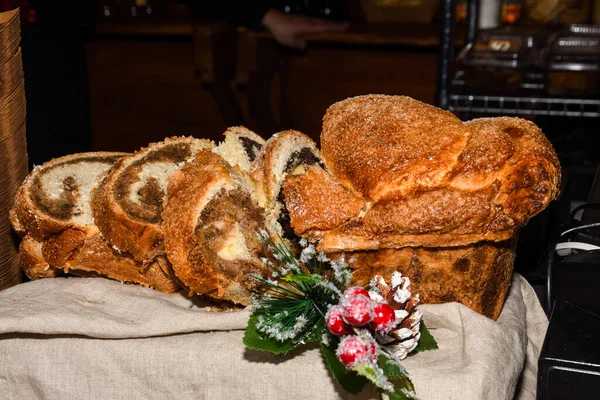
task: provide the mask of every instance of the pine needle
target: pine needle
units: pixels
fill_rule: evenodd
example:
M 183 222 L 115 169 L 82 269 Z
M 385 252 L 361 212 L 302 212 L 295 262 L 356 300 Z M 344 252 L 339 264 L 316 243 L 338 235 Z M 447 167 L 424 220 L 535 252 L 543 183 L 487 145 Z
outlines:
M 265 232 L 260 232 L 259 237 L 273 253 L 272 258 L 276 261 L 269 264 L 273 270 L 281 275 L 279 280 L 275 281 L 255 275 L 251 276 L 261 283 L 258 293 L 253 298 L 253 314 L 258 317 L 257 329 L 272 338 L 280 341 L 291 340 L 297 343 L 301 343 L 311 340 L 320 340 L 325 328 L 323 322 L 325 315 L 330 307 L 338 302 L 342 291 L 347 282 L 343 279 L 336 279 L 329 261 L 323 253 L 317 253 L 314 247 L 305 242 L 300 261 L 296 259 L 290 249 L 280 237 L 277 244 Z M 335 268 L 348 268 L 338 263 Z

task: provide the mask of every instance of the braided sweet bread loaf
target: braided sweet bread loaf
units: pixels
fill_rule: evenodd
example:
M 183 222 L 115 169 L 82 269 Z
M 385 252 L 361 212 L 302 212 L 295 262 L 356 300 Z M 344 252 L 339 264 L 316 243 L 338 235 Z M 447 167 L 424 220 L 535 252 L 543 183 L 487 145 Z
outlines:
M 290 180 L 286 193 L 294 211 L 290 213 L 292 226 L 296 231 L 320 239 L 319 248 L 326 252 L 368 250 L 414 246 L 443 247 L 466 245 L 484 240 L 501 241 L 511 239 L 519 229 L 557 197 L 560 183 L 560 165 L 552 146 L 535 124 L 518 118 L 499 118 L 475 120 L 464 124 L 451 114 L 409 98 L 394 96 L 364 96 L 343 101 L 332 106 L 325 115 L 322 136 L 323 158 L 334 178 Z M 326 210 L 321 216 L 313 214 L 311 223 L 303 218 L 302 209 L 313 207 L 314 197 L 332 179 L 338 180 L 358 201 L 365 200 L 366 207 L 342 224 L 326 231 L 318 229 L 318 220 L 330 220 L 332 211 Z
M 330 106 L 324 118 L 321 142 L 323 159 L 330 174 L 324 169 L 309 169 L 306 173 L 285 179 L 283 192 L 292 227 L 296 233 L 318 242 L 318 249 L 331 254 L 343 252 L 356 258 L 354 279 L 363 284 L 376 273 L 388 278 L 393 270 L 398 270 L 416 282 L 423 299 L 428 303 L 459 301 L 494 319 L 498 317 L 510 282 L 514 256 L 514 240 L 520 228 L 558 196 L 560 181 L 560 165 L 551 144 L 535 124 L 518 118 L 489 118 L 463 123 L 450 113 L 407 97 L 397 96 L 369 95 L 348 99 Z

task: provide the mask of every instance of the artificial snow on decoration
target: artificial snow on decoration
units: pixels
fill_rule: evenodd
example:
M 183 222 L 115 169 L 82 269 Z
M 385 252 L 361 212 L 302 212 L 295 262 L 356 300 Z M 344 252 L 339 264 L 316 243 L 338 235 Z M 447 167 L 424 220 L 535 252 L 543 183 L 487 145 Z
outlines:
M 272 276 L 268 279 L 258 276 L 252 276 L 262 284 L 252 296 L 252 312 L 244 338 L 244 343 L 248 348 L 276 353 L 286 353 L 300 345 L 312 342 L 320 342 L 323 356 L 335 379 L 347 392 L 358 394 L 370 380 L 380 393 L 391 399 L 416 399 L 414 387 L 400 361 L 412 352 L 437 349 L 437 344 L 424 325 L 421 311 L 415 309 L 420 300 L 418 295 L 412 295 L 409 289 L 410 280 L 397 272 L 393 273 L 389 286 L 383 277 L 377 276 L 371 281 L 368 289 L 361 287 L 349 287 L 351 272 L 343 256 L 336 260 L 330 260 L 304 239 L 300 240 L 301 254 L 297 259 L 283 241 L 273 242 L 267 232 L 261 231 L 258 236 L 270 247 L 273 258 L 262 260 L 272 268 Z

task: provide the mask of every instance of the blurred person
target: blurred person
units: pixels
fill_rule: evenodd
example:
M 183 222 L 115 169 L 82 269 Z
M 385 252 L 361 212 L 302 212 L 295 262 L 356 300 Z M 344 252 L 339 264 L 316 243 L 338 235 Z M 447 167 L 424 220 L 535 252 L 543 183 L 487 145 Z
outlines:
M 346 30 L 348 26 L 348 22 L 336 22 L 318 18 L 313 18 L 302 15 L 287 14 L 272 8 L 270 8 L 265 14 L 262 19 L 262 23 L 271 33 L 276 41 L 283 45 L 301 50 L 305 48 L 307 44 L 304 36 L 308 34 L 312 34 L 330 32 L 338 32 Z
M 78 152 L 91 151 L 92 137 L 85 49 L 86 41 L 93 36 L 95 28 L 95 14 L 97 2 L 82 0 L 12 0 L 4 2 L 4 9 L 11 9 L 17 6 L 21 7 L 23 24 L 22 33 L 23 60 L 27 103 L 27 128 L 28 152 L 30 165 L 40 164 L 52 158 Z M 209 2 L 198 0 L 180 0 L 199 15 L 227 21 L 233 24 L 246 26 L 252 29 L 266 28 L 281 45 L 296 49 L 304 49 L 306 45 L 305 35 L 310 34 L 345 30 L 347 24 L 296 14 L 287 14 L 276 9 L 272 2 L 228 0 Z
M 237 25 L 242 25 L 254 30 L 266 29 L 272 36 L 275 41 L 284 47 L 302 51 L 307 47 L 306 35 L 342 31 L 348 27 L 347 23 L 312 17 L 301 12 L 318 14 L 314 7 L 307 7 L 308 1 L 293 7 L 287 5 L 287 0 L 261 0 L 253 2 L 230 0 L 213 3 L 196 0 L 186 0 L 185 4 L 203 18 L 216 18 Z M 226 67 L 218 77 L 205 87 L 210 91 L 226 125 L 245 125 L 262 134 L 265 138 L 282 129 L 281 121 L 274 114 L 271 108 L 269 91 L 272 83 L 270 74 L 258 74 L 244 87 L 247 98 L 247 113 L 243 113 L 238 99 L 231 89 L 231 80 L 235 79 L 235 68 L 232 62 L 236 56 L 232 54 Z M 295 14 L 280 11 L 278 7 L 289 11 L 294 7 Z M 328 9 L 330 15 L 332 9 Z
M 227 0 L 216 2 L 208 2 L 200 0 L 183 0 L 190 8 L 200 15 L 224 19 L 234 24 L 246 26 L 252 29 L 266 28 L 277 42 L 284 46 L 300 50 L 306 49 L 305 35 L 332 32 L 339 32 L 347 29 L 349 23 L 332 21 L 321 18 L 316 18 L 300 14 L 291 14 L 280 11 L 275 7 L 275 2 L 266 0 L 252 1 Z

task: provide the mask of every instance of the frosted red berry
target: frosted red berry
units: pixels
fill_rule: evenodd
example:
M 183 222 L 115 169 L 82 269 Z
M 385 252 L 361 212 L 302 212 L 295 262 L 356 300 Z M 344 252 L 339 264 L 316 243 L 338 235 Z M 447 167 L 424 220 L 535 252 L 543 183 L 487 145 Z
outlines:
M 331 332 L 336 335 L 342 335 L 350 333 L 351 328 L 344 321 L 342 317 L 342 312 L 343 310 L 341 306 L 337 305 L 332 307 L 327 313 L 325 317 L 326 322 L 327 326 Z
M 346 367 L 351 368 L 363 362 L 376 362 L 377 358 L 377 353 L 376 346 L 371 342 L 354 335 L 343 338 L 336 351 L 336 354 L 340 360 Z
M 373 308 L 374 314 L 372 324 L 373 328 L 377 331 L 384 332 L 388 331 L 392 327 L 395 320 L 395 313 L 393 308 L 389 304 L 385 303 L 376 303 Z
M 344 295 L 344 297 L 352 297 L 356 295 L 363 295 L 367 297 L 370 297 L 368 291 L 362 287 L 358 286 L 354 286 L 349 288 L 345 290 Z
M 361 327 L 365 325 L 371 321 L 373 317 L 373 303 L 369 298 L 363 295 L 356 295 L 351 297 L 345 297 L 342 302 L 342 315 L 345 322 L 353 326 Z

